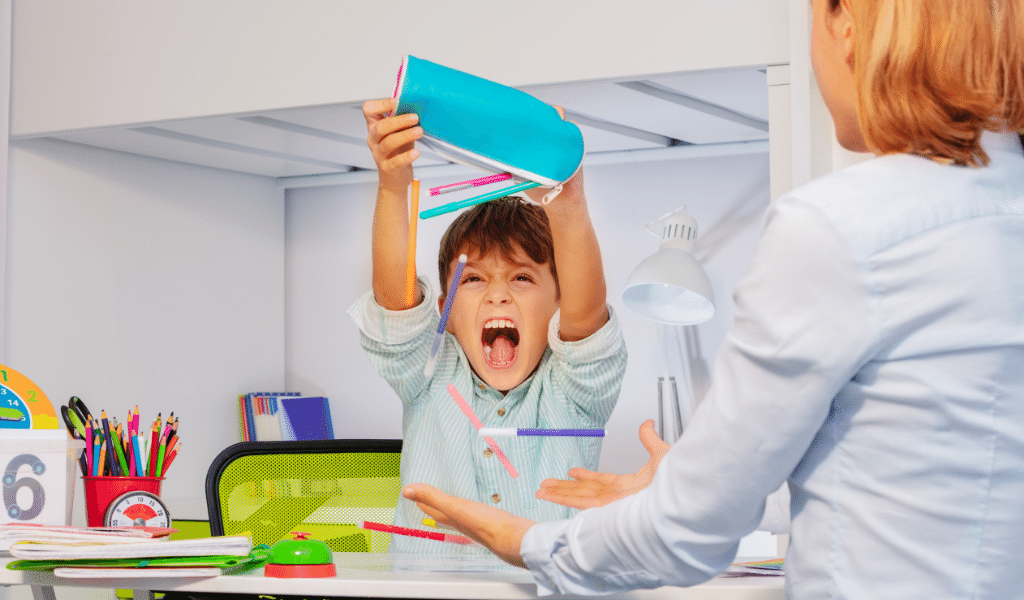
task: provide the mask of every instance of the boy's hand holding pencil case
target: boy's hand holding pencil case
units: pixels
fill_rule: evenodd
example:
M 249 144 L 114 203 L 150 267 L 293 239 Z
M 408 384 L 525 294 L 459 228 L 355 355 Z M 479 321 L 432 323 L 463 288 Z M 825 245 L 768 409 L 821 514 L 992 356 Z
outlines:
M 418 141 L 437 154 L 451 161 L 477 167 L 498 174 L 470 182 L 431 189 L 431 195 L 448 191 L 509 179 L 519 179 L 518 184 L 485 196 L 489 199 L 540 186 L 560 189 L 560 185 L 572 177 L 582 164 L 584 153 L 583 134 L 575 123 L 563 120 L 555 109 L 526 93 L 491 81 L 412 56 L 405 56 L 400 71 L 394 96 L 396 103 L 394 114 L 416 113 L 425 135 Z M 484 195 L 461 202 L 453 210 L 483 201 Z M 429 210 L 420 215 L 426 217 Z

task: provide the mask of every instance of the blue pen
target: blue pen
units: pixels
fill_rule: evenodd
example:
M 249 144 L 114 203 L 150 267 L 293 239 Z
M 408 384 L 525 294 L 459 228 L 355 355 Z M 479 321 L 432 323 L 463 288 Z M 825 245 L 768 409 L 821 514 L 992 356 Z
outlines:
M 467 255 L 461 254 L 459 257 L 447 297 L 443 308 L 440 322 L 432 344 L 431 351 L 427 362 L 424 368 L 424 374 L 427 378 L 431 376 L 436 365 L 440 345 L 443 338 L 452 303 L 457 291 L 463 269 L 468 259 Z
M 605 437 L 605 429 L 550 429 L 510 428 L 480 428 L 478 431 L 480 436 L 491 437 L 534 436 L 553 436 L 576 437 Z
M 420 212 L 420 218 L 425 219 L 444 214 L 491 200 L 541 186 L 541 183 L 531 182 L 526 182 L 490 193 L 455 202 L 450 203 Z

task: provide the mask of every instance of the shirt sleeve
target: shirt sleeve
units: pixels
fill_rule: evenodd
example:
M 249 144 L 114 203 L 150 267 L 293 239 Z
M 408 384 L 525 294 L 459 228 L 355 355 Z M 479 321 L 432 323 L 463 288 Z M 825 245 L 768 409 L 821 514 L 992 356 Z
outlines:
M 665 585 L 694 585 L 710 578 L 730 566 L 741 538 L 760 524 L 768 497 L 790 476 L 828 416 L 835 396 L 873 352 L 880 326 L 869 279 L 834 226 L 818 208 L 789 195 L 773 203 L 750 268 L 736 289 L 736 322 L 724 340 L 715 363 L 713 384 L 686 431 L 662 461 L 651 485 L 640 492 L 600 508 L 583 511 L 571 520 L 537 524 L 525 534 L 521 555 L 536 579 L 539 593 L 598 594 Z
M 572 342 L 561 340 L 558 334 L 560 322 L 560 311 L 556 311 L 549 324 L 548 333 L 548 344 L 552 352 L 552 382 L 563 390 L 566 398 L 575 403 L 577 413 L 586 419 L 588 426 L 599 427 L 604 425 L 610 417 L 618 398 L 625 370 L 627 358 L 625 343 L 617 317 L 612 307 L 608 306 L 609 319 L 600 329 L 582 340 Z
M 420 278 L 418 282 L 424 298 L 420 304 L 407 310 L 394 311 L 383 308 L 375 300 L 372 290 L 360 297 L 347 312 L 360 330 L 360 341 L 374 368 L 389 384 L 403 402 L 407 404 L 413 401 L 427 385 L 428 381 L 422 370 L 428 358 L 432 341 L 440 320 L 433 291 L 425 279 Z

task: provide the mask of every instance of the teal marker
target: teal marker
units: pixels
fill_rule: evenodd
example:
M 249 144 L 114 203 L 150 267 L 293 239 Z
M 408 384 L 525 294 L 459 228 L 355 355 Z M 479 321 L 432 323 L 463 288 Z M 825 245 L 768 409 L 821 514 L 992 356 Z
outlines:
M 491 200 L 541 186 L 541 183 L 531 182 L 526 182 L 490 193 L 463 200 L 450 203 L 420 212 L 420 218 L 425 219 L 444 214 Z

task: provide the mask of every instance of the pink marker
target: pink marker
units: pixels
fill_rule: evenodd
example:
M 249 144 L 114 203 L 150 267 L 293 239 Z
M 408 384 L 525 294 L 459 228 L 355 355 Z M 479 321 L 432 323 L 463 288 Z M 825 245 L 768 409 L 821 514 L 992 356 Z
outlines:
M 481 422 L 453 384 L 449 384 L 447 387 L 448 392 L 460 407 L 464 413 L 478 430 L 483 427 Z M 512 477 L 517 478 L 519 474 L 509 460 L 491 437 L 484 437 L 485 441 Z
M 471 180 L 435 187 L 429 189 L 429 195 L 432 196 L 490 184 L 508 180 L 512 178 L 511 173 L 503 173 L 483 177 Z

